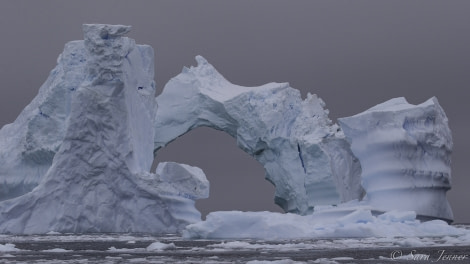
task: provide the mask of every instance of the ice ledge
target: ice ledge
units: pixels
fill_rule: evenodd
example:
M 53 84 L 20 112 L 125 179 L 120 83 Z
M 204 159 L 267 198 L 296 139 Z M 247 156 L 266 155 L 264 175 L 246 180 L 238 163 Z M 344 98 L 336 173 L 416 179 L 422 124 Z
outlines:
M 380 214 L 374 214 L 369 208 L 357 207 L 349 211 L 333 212 L 325 213 L 321 212 L 305 216 L 267 212 L 253 212 L 225 211 L 213 212 L 208 215 L 205 221 L 189 225 L 184 229 L 183 236 L 189 239 L 257 239 L 270 240 L 328 238 L 357 238 L 380 237 L 386 238 L 399 237 L 436 237 L 453 236 L 462 243 L 468 244 L 470 232 L 467 230 L 448 225 L 445 221 L 436 220 L 423 222 L 416 219 L 416 213 L 412 211 L 390 211 Z

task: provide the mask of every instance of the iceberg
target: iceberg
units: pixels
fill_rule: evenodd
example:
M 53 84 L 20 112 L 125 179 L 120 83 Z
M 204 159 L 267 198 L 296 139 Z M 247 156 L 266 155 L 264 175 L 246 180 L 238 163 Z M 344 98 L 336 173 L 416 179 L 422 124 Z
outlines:
M 46 154 L 50 167 L 34 189 L 20 196 L 0 202 L 0 233 L 17 233 L 26 234 L 55 232 L 66 233 L 112 232 L 176 233 L 190 223 L 200 221 L 200 213 L 194 208 L 194 200 L 208 195 L 208 182 L 201 170 L 190 166 L 173 164 L 161 164 L 158 172 L 169 173 L 179 173 L 178 177 L 149 173 L 153 160 L 154 121 L 156 108 L 153 75 L 153 49 L 149 46 L 135 44 L 134 40 L 124 37 L 131 27 L 119 25 L 83 25 L 85 40 L 67 45 L 63 57 L 70 54 L 74 59 L 58 61 L 80 65 L 79 70 L 66 76 L 75 76 L 73 90 L 64 85 L 51 85 L 70 95 L 54 99 L 47 81 L 38 97 L 23 113 L 17 121 L 18 125 L 30 125 L 31 133 L 37 137 L 38 148 L 47 150 L 48 145 L 46 128 L 53 129 L 48 120 L 39 122 L 36 128 L 31 128 L 31 124 L 36 119 L 61 117 L 63 131 L 50 140 L 53 144 L 49 153 L 35 152 L 36 157 L 43 158 Z M 56 80 L 57 71 L 53 71 L 49 79 Z M 61 113 L 52 103 L 65 108 Z M 25 155 L 21 162 L 29 161 Z M 62 76 L 58 81 L 67 81 Z M 54 115 L 45 110 L 50 108 Z
M 417 105 L 410 104 L 403 98 L 395 98 L 371 108 L 364 112 L 351 117 L 340 118 L 339 122 L 346 137 L 351 143 L 351 148 L 355 156 L 360 159 L 362 170 L 362 185 L 366 193 L 363 201 L 380 211 L 398 210 L 409 211 L 414 211 L 424 219 L 441 219 L 451 222 L 453 218 L 452 211 L 446 197 L 446 193 L 451 187 L 451 167 L 452 138 L 447 118 L 437 99 L 434 97 L 421 104 Z
M 196 56 L 197 66 L 183 69 L 182 73 L 170 80 L 157 98 L 158 109 L 155 119 L 155 152 L 184 134 L 198 127 L 204 126 L 223 131 L 235 138 L 239 147 L 257 160 L 265 167 L 266 179 L 275 185 L 275 203 L 286 211 L 303 215 L 311 213 L 316 205 L 330 205 L 362 198 L 363 192 L 360 182 L 361 167 L 358 160 L 352 153 L 348 143 L 337 125 L 331 122 L 323 101 L 315 95 L 310 94 L 302 101 L 299 91 L 290 87 L 287 83 L 271 83 L 257 87 L 246 87 L 235 85 L 229 82 L 210 64 L 202 56 Z
M 67 43 L 57 65 L 32 101 L 12 124 L 4 126 L 0 131 L 0 233 L 29 234 L 57 232 L 65 233 L 114 232 L 183 233 L 188 238 L 289 238 L 355 236 L 389 236 L 391 231 L 404 230 L 397 235 L 424 236 L 439 233 L 460 234 L 458 230 L 448 227 L 443 220 L 451 222 L 454 216 L 445 195 L 451 186 L 450 155 L 452 151 L 452 139 L 447 117 L 435 97 L 419 105 L 411 105 L 403 98 L 395 98 L 354 116 L 339 119 L 339 126 L 331 121 L 322 99 L 309 93 L 303 100 L 299 91 L 284 83 L 270 83 L 257 87 L 244 87 L 229 83 L 204 57 L 196 56 L 197 66 L 186 68 L 168 82 L 159 96 L 155 97 L 153 50 L 149 45 L 137 45 L 134 40 L 123 36 L 131 30 L 129 26 L 117 25 L 85 24 L 84 40 Z M 223 131 L 236 139 L 238 147 L 253 157 L 265 167 L 265 178 L 275 186 L 275 203 L 285 210 L 286 214 L 263 212 L 213 212 L 201 223 L 201 213 L 195 208 L 195 200 L 208 198 L 210 185 L 203 171 L 197 167 L 171 162 L 159 163 L 154 174 L 149 171 L 159 150 L 186 133 L 202 125 Z M 419 220 L 440 219 L 423 223 Z

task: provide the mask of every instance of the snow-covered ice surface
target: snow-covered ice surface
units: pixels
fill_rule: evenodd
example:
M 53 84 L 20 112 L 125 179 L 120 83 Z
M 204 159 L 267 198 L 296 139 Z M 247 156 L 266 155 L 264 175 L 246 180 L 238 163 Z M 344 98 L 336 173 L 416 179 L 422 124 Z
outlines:
M 60 58 L 58 67 L 54 70 L 38 96 L 26 109 L 14 124 L 1 129 L 14 134 L 17 126 L 37 124 L 34 128 L 28 127 L 36 139 L 24 138 L 21 133 L 11 139 L 15 145 L 17 140 L 25 140 L 30 143 L 37 143 L 31 153 L 20 147 L 22 157 L 18 159 L 19 165 L 38 159 L 46 166 L 53 162 L 37 187 L 21 196 L 0 202 L 0 233 L 32 234 L 45 233 L 52 231 L 80 233 L 93 232 L 133 232 L 172 233 L 180 230 L 190 223 L 200 221 L 200 214 L 194 206 L 194 199 L 207 197 L 209 185 L 201 169 L 172 163 L 160 165 L 160 172 L 184 172 L 179 178 L 149 173 L 153 160 L 154 121 L 156 108 L 154 83 L 153 50 L 150 46 L 136 45 L 134 40 L 123 36 L 131 29 L 127 25 L 83 25 L 84 41 L 69 43 Z M 16 186 L 15 180 L 7 181 L 6 187 Z M 55 126 L 61 127 L 49 136 L 47 129 L 56 130 Z M 24 177 L 29 177 L 28 172 L 22 171 Z M 70 87 L 62 82 L 70 81 Z M 38 173 L 43 171 L 38 166 Z M 17 176 L 14 172 L 11 177 Z
M 451 187 L 451 155 L 453 143 L 447 117 L 437 99 L 433 97 L 422 104 L 416 105 L 409 104 L 404 98 L 395 98 L 380 104 L 354 116 L 339 119 L 340 125 L 351 145 L 352 152 L 359 158 L 362 168 L 362 185 L 366 193 L 363 201 L 378 210 L 385 211 L 393 210 L 414 211 L 419 215 L 426 217 L 443 219 L 453 221 L 452 211 L 445 194 Z
M 188 240 L 176 235 L 156 236 L 141 234 L 88 234 L 84 235 L 70 234 L 30 235 L 0 235 L 0 263 L 360 263 L 408 263 L 409 259 L 429 256 L 427 261 L 438 260 L 442 253 L 449 255 L 467 255 L 467 262 L 463 261 L 458 263 L 468 263 L 470 246 L 469 226 L 459 226 L 467 235 L 420 237 L 409 238 L 400 236 L 393 236 L 378 238 L 331 238 L 272 240 L 247 239 L 241 240 Z M 457 263 L 439 260 L 439 263 Z
M 287 212 L 306 214 L 311 213 L 315 205 L 329 205 L 362 198 L 363 192 L 360 182 L 360 166 L 358 161 L 352 154 L 348 144 L 337 125 L 331 122 L 323 101 L 315 95 L 310 94 L 303 101 L 298 90 L 292 88 L 286 83 L 271 83 L 257 87 L 246 87 L 235 85 L 226 80 L 219 72 L 201 56 L 196 56 L 197 66 L 183 69 L 182 73 L 170 80 L 157 98 L 158 109 L 156 113 L 155 140 L 155 149 L 158 150 L 189 131 L 202 125 L 226 132 L 237 140 L 238 146 L 257 160 L 265 167 L 266 179 L 275 185 L 275 202 Z

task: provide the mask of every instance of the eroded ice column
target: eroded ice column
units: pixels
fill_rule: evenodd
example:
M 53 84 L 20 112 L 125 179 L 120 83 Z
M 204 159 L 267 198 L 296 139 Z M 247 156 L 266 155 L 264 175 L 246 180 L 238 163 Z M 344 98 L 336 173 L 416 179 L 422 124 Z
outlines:
M 354 116 L 339 119 L 340 125 L 351 144 L 352 151 L 359 158 L 362 168 L 362 184 L 366 192 L 365 202 L 382 211 L 397 210 L 412 210 L 425 217 L 440 218 L 447 220 L 453 220 L 452 211 L 446 197 L 446 192 L 450 189 L 451 171 L 450 165 L 451 161 L 452 139 L 447 118 L 437 99 L 433 97 L 424 103 L 417 105 L 410 104 L 403 98 L 392 99 Z

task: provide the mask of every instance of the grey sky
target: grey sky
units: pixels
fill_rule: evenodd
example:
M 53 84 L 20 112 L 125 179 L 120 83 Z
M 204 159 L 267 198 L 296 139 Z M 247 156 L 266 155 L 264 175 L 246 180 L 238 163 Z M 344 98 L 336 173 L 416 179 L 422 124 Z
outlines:
M 453 168 L 453 189 L 448 194 L 457 222 L 470 222 L 470 213 L 468 208 L 470 180 L 468 176 L 470 148 L 470 126 L 467 116 L 470 112 L 469 96 L 470 80 L 470 1 L 432 1 L 269 1 L 265 0 L 243 1 L 112 1 L 108 0 L 48 1 L 0 0 L 0 125 L 9 124 L 32 99 L 55 65 L 56 59 L 67 41 L 82 39 L 81 23 L 128 24 L 134 26 L 130 36 L 139 43 L 152 45 L 156 53 L 156 80 L 159 92 L 170 78 L 178 74 L 183 66 L 195 65 L 194 55 L 202 55 L 233 83 L 246 86 L 260 85 L 269 82 L 288 82 L 304 94 L 308 92 L 315 93 L 325 100 L 332 119 L 355 114 L 393 97 L 404 96 L 412 103 L 420 103 L 433 96 L 437 96 L 449 118 L 454 140 Z M 202 167 L 211 182 L 211 198 L 198 204 L 204 213 L 216 210 L 278 210 L 272 201 L 274 188 L 265 180 L 262 166 L 236 147 L 235 141 L 223 133 L 202 128 L 185 135 L 162 151 L 158 160 L 172 160 Z

